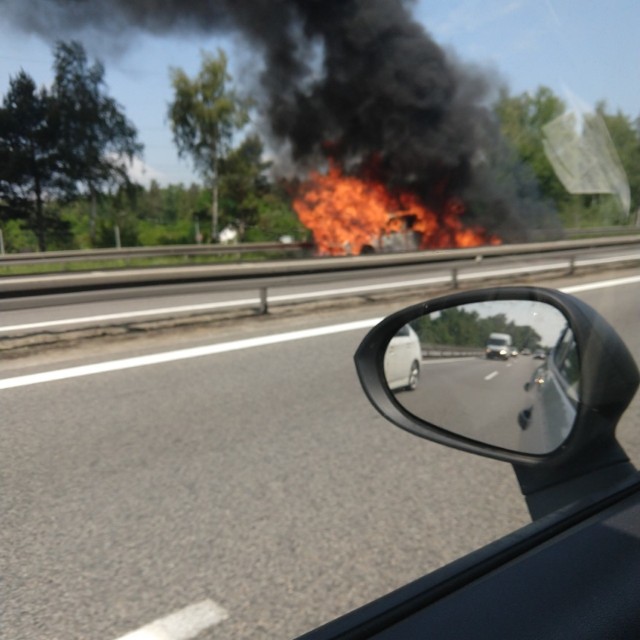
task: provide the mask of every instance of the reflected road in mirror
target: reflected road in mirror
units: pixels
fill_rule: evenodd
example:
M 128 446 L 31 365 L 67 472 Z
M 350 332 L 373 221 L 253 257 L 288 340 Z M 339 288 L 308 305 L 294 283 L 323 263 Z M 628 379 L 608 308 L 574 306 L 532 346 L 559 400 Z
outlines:
M 527 454 L 540 454 L 552 452 L 568 437 L 575 420 L 579 391 L 579 365 L 573 335 L 564 316 L 554 307 L 538 302 L 512 300 L 475 303 L 424 315 L 401 329 L 389 343 L 385 357 L 385 375 L 397 402 L 415 416 L 445 430 L 480 442 Z M 415 363 L 419 349 L 419 384 Z

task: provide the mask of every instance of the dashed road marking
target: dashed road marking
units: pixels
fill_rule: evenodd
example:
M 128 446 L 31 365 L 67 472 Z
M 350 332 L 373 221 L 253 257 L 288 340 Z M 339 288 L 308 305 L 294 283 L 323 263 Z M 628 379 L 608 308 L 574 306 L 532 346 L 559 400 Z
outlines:
M 499 375 L 499 373 L 498 371 L 494 371 L 483 378 L 488 381 Z
M 147 625 L 118 638 L 117 640 L 189 640 L 197 636 L 207 629 L 216 625 L 228 618 L 228 612 L 214 601 L 209 599 L 186 607 L 165 617 L 156 620 Z

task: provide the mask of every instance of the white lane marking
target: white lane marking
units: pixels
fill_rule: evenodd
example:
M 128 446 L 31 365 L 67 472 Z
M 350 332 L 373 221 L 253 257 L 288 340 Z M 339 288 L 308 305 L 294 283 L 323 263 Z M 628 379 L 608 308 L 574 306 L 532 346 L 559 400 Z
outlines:
M 603 288 L 605 288 L 630 284 L 635 284 L 640 282 L 640 276 L 632 276 L 628 277 L 605 281 L 595 282 L 565 287 L 561 288 L 560 291 L 567 293 L 575 293 Z
M 191 605 L 118 638 L 117 640 L 187 640 L 194 638 L 205 630 L 218 624 L 228 618 L 228 614 L 226 610 L 211 600 L 207 600 Z
M 488 381 L 499 375 L 499 372 L 497 371 L 493 371 L 493 372 L 484 377 L 484 380 Z
M 0 379 L 0 390 L 8 389 L 49 382 L 109 372 L 189 359 L 268 345 L 369 328 L 380 322 L 382 318 L 375 318 L 365 320 L 283 333 L 204 346 L 184 349 L 86 365 L 9 378 Z

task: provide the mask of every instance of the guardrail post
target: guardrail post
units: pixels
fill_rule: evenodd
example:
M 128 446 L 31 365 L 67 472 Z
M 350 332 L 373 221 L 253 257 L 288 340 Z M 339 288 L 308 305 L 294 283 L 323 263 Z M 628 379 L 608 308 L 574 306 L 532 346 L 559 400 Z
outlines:
M 267 288 L 263 286 L 260 290 L 260 310 L 259 310 L 261 314 L 268 314 L 268 309 Z
M 458 287 L 458 269 L 453 267 L 452 272 L 452 287 L 455 289 L 459 288 Z
M 575 256 L 571 256 L 570 258 L 569 265 L 569 275 L 573 275 L 575 270 Z

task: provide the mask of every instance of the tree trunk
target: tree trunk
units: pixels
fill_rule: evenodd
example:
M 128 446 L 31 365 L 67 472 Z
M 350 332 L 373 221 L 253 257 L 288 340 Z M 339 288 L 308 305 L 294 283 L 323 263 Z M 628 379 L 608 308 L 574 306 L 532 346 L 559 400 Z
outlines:
M 90 204 L 89 227 L 89 234 L 91 245 L 95 245 L 96 230 L 97 208 L 97 201 L 96 192 L 92 185 L 89 185 L 90 193 Z
M 218 166 L 217 157 L 214 157 L 212 171 L 213 175 L 212 186 L 212 217 L 211 238 L 211 242 L 213 243 L 218 241 L 218 218 L 219 214 L 218 209 Z
M 46 251 L 46 246 L 45 225 L 41 185 L 39 177 L 36 175 L 34 184 L 36 199 L 36 234 L 38 242 L 39 251 L 44 252 Z
M 212 221 L 211 242 L 217 242 L 218 238 L 218 191 L 217 176 L 214 180 L 212 187 Z

